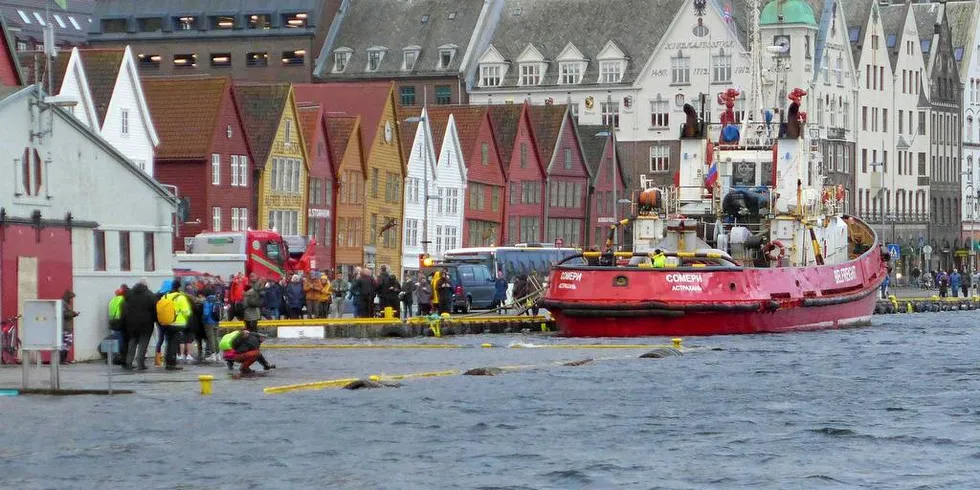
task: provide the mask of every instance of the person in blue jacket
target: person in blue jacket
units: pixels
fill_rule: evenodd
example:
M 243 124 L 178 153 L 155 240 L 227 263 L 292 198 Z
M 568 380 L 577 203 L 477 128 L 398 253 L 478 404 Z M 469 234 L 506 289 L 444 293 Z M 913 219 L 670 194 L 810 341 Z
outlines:
M 298 274 L 292 276 L 289 283 L 286 287 L 285 295 L 287 316 L 290 319 L 299 319 L 302 315 L 302 309 L 306 303 L 302 280 Z
M 504 276 L 503 271 L 498 271 L 497 276 L 494 282 L 494 295 L 492 308 L 500 308 L 505 304 L 507 292 L 508 284 Z M 502 309 L 497 311 L 502 313 Z
M 270 280 L 266 283 L 265 287 L 262 291 L 263 302 L 262 313 L 263 318 L 274 320 L 280 319 L 284 310 L 284 288 L 280 282 Z

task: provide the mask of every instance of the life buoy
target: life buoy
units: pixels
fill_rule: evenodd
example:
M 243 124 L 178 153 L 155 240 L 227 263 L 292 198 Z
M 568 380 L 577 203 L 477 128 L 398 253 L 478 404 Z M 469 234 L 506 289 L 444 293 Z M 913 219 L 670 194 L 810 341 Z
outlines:
M 782 259 L 785 255 L 785 246 L 778 240 L 767 243 L 764 247 L 763 250 L 764 255 L 771 261 L 778 261 Z

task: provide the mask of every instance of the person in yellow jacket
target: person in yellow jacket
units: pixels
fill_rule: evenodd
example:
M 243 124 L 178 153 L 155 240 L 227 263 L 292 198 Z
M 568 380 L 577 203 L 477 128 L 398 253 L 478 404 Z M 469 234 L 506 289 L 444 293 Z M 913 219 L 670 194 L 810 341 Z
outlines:
M 652 264 L 654 268 L 666 268 L 666 256 L 661 249 L 656 249 L 652 258 Z
M 442 274 L 440 270 L 436 270 L 436 272 L 432 275 L 431 280 L 431 288 L 432 293 L 431 298 L 432 310 L 437 312 L 439 303 L 438 286 L 441 280 Z
M 172 324 L 163 326 L 163 330 L 167 347 L 165 355 L 165 370 L 183 370 L 177 363 L 177 356 L 180 339 L 180 335 L 186 328 L 189 320 L 192 314 L 192 308 L 191 303 L 187 296 L 180 290 L 180 281 L 174 281 L 170 292 L 165 295 L 174 305 L 174 309 L 176 313 L 176 319 Z

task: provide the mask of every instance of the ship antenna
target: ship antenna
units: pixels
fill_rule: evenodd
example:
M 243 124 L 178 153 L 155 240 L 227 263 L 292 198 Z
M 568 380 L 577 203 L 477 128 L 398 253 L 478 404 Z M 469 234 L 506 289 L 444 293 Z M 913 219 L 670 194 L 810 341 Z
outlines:
M 751 84 L 746 105 L 749 109 L 745 122 L 743 122 L 743 135 L 750 135 L 748 124 L 759 122 L 760 117 L 763 113 L 761 87 L 761 49 L 760 16 L 760 0 L 751 0 L 751 11 L 750 50 L 749 57 Z

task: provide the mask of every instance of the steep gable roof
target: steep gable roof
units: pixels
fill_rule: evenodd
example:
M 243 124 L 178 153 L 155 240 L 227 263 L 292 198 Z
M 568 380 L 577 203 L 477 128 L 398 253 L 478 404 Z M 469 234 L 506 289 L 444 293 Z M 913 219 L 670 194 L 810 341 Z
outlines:
M 896 44 L 900 44 L 904 36 L 904 28 L 910 7 L 909 4 L 882 6 L 879 10 L 884 33 L 886 38 L 890 35 L 896 35 Z M 894 49 L 887 49 L 893 70 L 897 68 L 898 56 L 900 52 L 898 46 Z M 916 49 L 920 49 L 921 44 L 916 42 L 917 46 Z
M 590 61 L 584 71 L 582 85 L 596 84 L 599 77 L 598 56 L 611 40 L 629 58 L 622 80 L 623 85 L 633 83 L 672 23 L 667 17 L 671 17 L 689 1 L 685 0 L 608 0 L 601 2 L 590 0 L 503 0 L 503 9 L 490 44 L 507 60 L 516 62 L 520 54 L 531 44 L 546 60 L 555 60 L 568 43 L 572 42 Z M 559 75 L 558 64 L 552 62 L 542 77 L 542 85 L 556 85 Z M 505 86 L 517 85 L 520 70 L 514 65 L 506 73 L 503 82 Z
M 417 118 L 421 116 L 422 108 L 418 106 L 406 107 L 397 106 L 396 111 L 400 133 L 402 135 L 400 142 L 402 149 L 402 154 L 406 162 L 410 159 L 418 126 L 421 122 L 410 122 L 406 120 L 409 118 Z
M 195 78 L 155 79 L 149 78 L 142 81 L 143 87 L 154 125 L 160 137 L 160 143 L 156 150 L 156 157 L 162 159 L 206 159 L 211 149 L 212 140 L 219 115 L 222 108 L 222 99 L 230 88 L 231 81 L 227 78 Z
M 954 51 L 954 58 L 960 69 L 961 73 L 964 72 L 965 63 L 969 62 L 967 55 L 971 50 L 973 39 L 977 25 L 975 24 L 976 18 L 976 3 L 972 1 L 966 1 L 964 2 L 948 2 L 946 5 L 946 16 L 950 27 L 952 44 Z
M 331 153 L 331 158 L 334 163 L 337 174 L 338 173 L 344 157 L 349 148 L 352 143 L 360 142 L 360 116 L 345 116 L 325 114 L 324 117 L 327 130 L 327 136 Z M 362 151 L 362 157 L 358 163 L 362 172 L 366 172 L 365 164 Z
M 524 105 L 507 104 L 489 106 L 488 108 L 493 128 L 493 133 L 502 157 L 504 161 L 503 165 L 505 169 L 509 169 L 509 166 L 515 144 L 521 117 L 524 109 Z
M 463 68 L 462 63 L 477 30 L 478 21 L 486 3 L 484 0 L 358 0 L 349 2 L 349 7 L 341 19 L 338 32 L 327 52 L 326 45 L 315 70 L 318 77 L 329 79 L 348 78 L 393 78 L 426 74 L 443 76 L 460 72 Z M 334 62 L 333 49 L 346 48 L 352 50 L 348 65 L 343 73 L 333 73 Z M 368 48 L 383 47 L 387 49 L 377 70 L 367 72 Z M 404 69 L 403 49 L 413 46 L 421 50 L 412 70 Z M 455 53 L 450 64 L 445 67 L 441 66 L 439 48 L 455 46 Z M 379 14 L 385 17 L 384 28 L 378 28 Z
M 586 163 L 589 167 L 592 175 L 597 175 L 602 159 L 604 155 L 606 146 L 610 141 L 611 137 L 596 137 L 595 135 L 604 131 L 608 131 L 608 126 L 596 125 L 579 125 L 578 129 Z
M 377 134 L 381 128 L 382 120 L 386 106 L 390 102 L 394 88 L 394 82 L 353 82 L 347 83 L 312 84 L 298 84 L 294 86 L 297 103 L 317 102 L 327 115 L 361 115 L 361 122 L 362 142 L 367 145 L 373 145 Z M 372 148 L 367 148 L 366 153 L 370 152 Z
M 932 42 L 935 35 L 935 25 L 941 23 L 941 12 L 942 6 L 938 4 L 918 4 L 910 5 L 913 11 L 920 40 L 920 46 L 922 41 L 929 41 L 928 49 L 922 49 L 922 52 L 926 66 L 928 67 L 932 52 L 936 49 L 936 43 Z
M 540 158 L 544 167 L 547 169 L 551 163 L 564 124 L 568 106 L 564 104 L 557 105 L 531 105 L 527 106 Z
M 253 153 L 253 159 L 256 166 L 261 169 L 266 165 L 283 114 L 287 107 L 291 88 L 289 84 L 258 84 L 252 85 L 242 84 L 235 86 L 236 99 L 246 130 L 247 138 Z
M 81 59 L 89 85 L 100 127 L 103 125 L 119 74 L 125 54 L 125 49 L 79 49 L 78 53 Z
M 0 50 L 0 61 L 10 66 L 5 70 L 0 67 L 0 74 L 7 70 L 13 75 L 13 80 L 7 80 L 0 77 L 0 86 L 5 85 L 20 85 L 24 84 L 23 74 L 20 67 L 15 49 L 15 44 L 4 19 L 0 14 L 0 43 L 2 50 Z
M 855 62 L 859 62 L 863 50 L 858 48 L 863 44 L 869 26 L 871 22 L 871 13 L 873 6 L 877 0 L 852 0 L 843 2 L 844 12 L 844 18 L 847 24 L 848 32 L 849 36 L 851 30 L 857 29 L 857 38 L 849 37 L 852 51 L 852 55 Z
M 426 111 L 429 122 L 429 127 L 432 133 L 431 136 L 434 147 L 434 155 L 437 160 L 441 154 L 442 148 L 448 127 L 449 118 L 452 113 L 452 110 L 447 110 L 445 106 L 427 106 Z
M 36 51 L 17 52 L 17 55 L 23 74 L 25 84 L 31 84 L 41 81 L 46 91 L 47 85 L 47 75 L 44 64 L 44 53 Z M 62 53 L 51 62 L 51 70 L 53 90 L 54 94 L 60 93 L 61 88 L 67 73 L 70 57 L 67 53 Z
M 482 105 L 448 105 L 446 106 L 437 106 L 428 108 L 429 111 L 445 111 L 453 116 L 454 121 L 461 148 L 467 158 L 472 155 L 480 133 L 480 130 L 487 116 L 488 108 Z
M 322 124 L 323 110 L 318 104 L 302 104 L 297 106 L 299 124 L 302 131 L 308 155 L 316 155 L 316 137 L 318 125 Z

